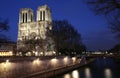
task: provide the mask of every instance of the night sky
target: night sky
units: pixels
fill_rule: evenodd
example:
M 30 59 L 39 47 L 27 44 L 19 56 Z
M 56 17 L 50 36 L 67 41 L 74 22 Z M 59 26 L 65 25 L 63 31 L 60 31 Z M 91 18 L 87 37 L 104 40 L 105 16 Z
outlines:
M 65 19 L 69 21 L 81 35 L 82 37 L 83 43 L 87 46 L 88 50 L 106 50 L 112 47 L 117 43 L 114 36 L 111 32 L 108 26 L 106 19 L 102 16 L 96 16 L 89 8 L 85 3 L 84 0 L 1 0 L 0 5 L 0 19 L 3 19 L 8 18 L 9 20 L 10 29 L 9 32 L 5 33 L 6 34 L 14 41 L 17 41 L 18 24 L 19 18 L 19 12 L 20 8 L 30 8 L 34 10 L 34 14 L 36 17 L 36 11 L 39 5 L 40 6 L 46 4 L 51 8 L 52 12 L 52 19 L 55 20 L 61 20 Z

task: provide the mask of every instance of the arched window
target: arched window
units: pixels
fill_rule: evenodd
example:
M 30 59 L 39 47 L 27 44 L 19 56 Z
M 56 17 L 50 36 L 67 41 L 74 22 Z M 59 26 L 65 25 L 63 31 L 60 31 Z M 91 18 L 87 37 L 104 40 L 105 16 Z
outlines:
M 26 23 L 27 21 L 27 12 L 26 14 Z
M 31 13 L 31 23 L 33 21 L 33 17 Z
M 43 11 L 43 21 L 45 21 L 45 11 Z
M 40 21 L 42 21 L 42 11 L 40 11 Z
M 24 22 L 24 12 L 22 16 L 23 16 L 23 24 Z

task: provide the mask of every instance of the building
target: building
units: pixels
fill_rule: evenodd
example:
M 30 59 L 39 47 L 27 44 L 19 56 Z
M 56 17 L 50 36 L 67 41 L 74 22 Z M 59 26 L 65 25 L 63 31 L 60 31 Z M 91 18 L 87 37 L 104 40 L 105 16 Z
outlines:
M 11 42 L 3 42 L 5 43 L 0 43 L 0 56 L 12 56 L 16 53 L 14 53 L 16 46 L 15 48 L 16 44 L 17 43 Z
M 53 55 L 55 53 L 54 50 L 54 44 L 53 46 L 54 40 L 53 42 L 52 38 L 47 36 L 48 30 L 52 30 L 52 23 L 51 12 L 50 8 L 46 5 L 42 5 L 44 6 L 39 6 L 37 10 L 36 19 L 36 21 L 34 20 L 35 16 L 34 18 L 34 13 L 32 9 L 28 8 L 24 8 L 20 9 L 19 16 L 18 31 L 17 47 L 17 49 L 19 49 L 23 47 L 26 47 L 27 49 L 28 45 L 25 45 L 24 41 L 30 40 L 31 39 L 38 40 L 42 40 L 44 41 L 44 45 L 40 46 L 41 45 L 35 45 L 35 49 L 36 47 L 35 51 L 31 51 L 33 52 L 37 55 Z M 44 51 L 42 50 L 41 52 L 41 47 L 45 48 L 44 49 Z

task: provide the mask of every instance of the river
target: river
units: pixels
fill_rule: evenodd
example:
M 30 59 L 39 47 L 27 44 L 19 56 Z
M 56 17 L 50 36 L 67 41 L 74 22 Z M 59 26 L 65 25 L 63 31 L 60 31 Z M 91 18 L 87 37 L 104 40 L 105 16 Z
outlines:
M 105 58 L 99 58 L 95 61 L 84 67 L 82 67 L 78 69 L 72 71 L 64 74 L 58 75 L 55 77 L 52 78 L 120 78 L 120 63 L 114 62 L 116 61 L 111 58 L 107 58 L 103 57 Z

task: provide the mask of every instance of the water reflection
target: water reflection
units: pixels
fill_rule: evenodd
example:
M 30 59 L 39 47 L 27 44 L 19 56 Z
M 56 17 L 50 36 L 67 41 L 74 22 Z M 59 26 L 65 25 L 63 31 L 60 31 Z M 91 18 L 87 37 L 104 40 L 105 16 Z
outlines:
M 86 78 L 91 78 L 90 68 L 86 68 L 85 70 L 85 74 Z
M 104 74 L 105 74 L 105 78 L 112 78 L 112 73 L 110 69 L 105 69 Z
M 79 71 L 78 70 L 74 70 L 72 73 L 72 78 L 79 78 Z
M 107 56 L 104 60 L 104 58 L 99 58 L 94 62 L 83 68 L 78 69 L 73 71 L 66 74 L 64 74 L 60 76 L 54 77 L 57 78 L 120 78 L 120 64 L 116 62 L 111 58 L 107 58 Z
M 66 74 L 65 73 L 64 78 L 71 78 L 70 74 Z
M 10 60 L 5 60 L 7 61 L 0 64 L 0 65 L 3 69 L 5 72 L 9 69 L 10 69 L 11 65 L 12 66 L 10 62 L 8 61 Z

